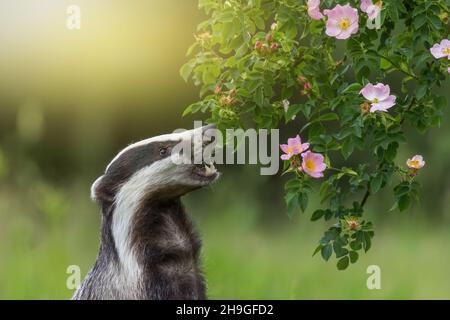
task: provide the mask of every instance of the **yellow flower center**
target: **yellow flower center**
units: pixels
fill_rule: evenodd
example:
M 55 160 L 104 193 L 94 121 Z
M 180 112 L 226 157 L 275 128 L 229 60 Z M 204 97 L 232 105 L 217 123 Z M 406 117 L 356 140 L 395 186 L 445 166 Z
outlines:
M 374 98 L 372 102 L 373 103 L 379 103 L 379 100 L 376 98 Z
M 309 159 L 308 159 L 305 161 L 305 165 L 308 170 L 313 171 L 315 170 L 316 166 L 313 160 Z
M 294 150 L 290 147 L 287 148 L 287 153 L 292 153 L 293 151 Z
M 416 168 L 420 167 L 418 166 L 420 165 L 418 160 L 411 160 L 410 162 L 410 166 Z
M 346 30 L 350 27 L 350 23 L 349 19 L 345 18 L 344 18 L 343 19 L 342 18 L 338 24 L 339 26 L 342 30 Z
M 379 7 L 381 10 L 383 3 L 383 1 L 379 0 L 381 1 L 376 2 L 375 5 Z
M 348 220 L 347 222 L 349 227 L 351 230 L 355 230 L 359 228 L 360 224 L 357 221 L 353 220 Z
M 447 48 L 442 49 L 442 53 L 446 55 L 450 55 L 450 47 L 445 47 Z

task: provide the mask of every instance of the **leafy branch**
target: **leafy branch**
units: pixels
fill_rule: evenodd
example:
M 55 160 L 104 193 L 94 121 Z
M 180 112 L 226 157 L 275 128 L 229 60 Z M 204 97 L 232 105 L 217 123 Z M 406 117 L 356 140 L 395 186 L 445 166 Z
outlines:
M 319 242 L 314 254 L 320 253 L 323 259 L 329 260 L 334 252 L 338 269 L 344 269 L 357 261 L 360 253 L 370 250 L 374 235 L 373 224 L 364 219 L 364 209 L 369 198 L 396 180 L 400 182 L 392 189 L 395 199 L 393 209 L 406 210 L 419 194 L 419 186 L 416 177 L 424 163 L 422 158 L 400 159 L 402 165 L 398 165 L 397 152 L 400 145 L 407 142 L 402 128 L 405 121 L 420 133 L 439 125 L 443 110 L 447 105 L 446 99 L 435 94 L 433 89 L 445 81 L 449 66 L 448 58 L 438 59 L 429 50 L 435 44 L 440 46 L 438 54 L 447 50 L 440 41 L 447 37 L 449 28 L 449 11 L 447 1 L 395 1 L 377 2 L 382 23 L 379 29 L 370 29 L 365 25 L 370 16 L 358 0 L 342 1 L 322 0 L 319 7 L 309 7 L 308 3 L 295 0 L 259 0 L 237 1 L 198 0 L 200 7 L 206 11 L 208 18 L 199 25 L 195 42 L 188 51 L 191 58 L 181 69 L 183 79 L 192 79 L 200 88 L 201 99 L 186 108 L 184 114 L 203 112 L 221 129 L 232 128 L 279 128 L 282 124 L 294 122 L 298 127 L 298 133 L 310 144 L 308 149 L 284 147 L 285 157 L 283 174 L 289 177 L 285 186 L 287 210 L 290 217 L 308 210 L 310 194 L 318 187 L 321 208 L 316 208 L 311 215 L 311 221 L 324 220 L 332 223 Z M 361 158 L 354 155 L 358 150 L 368 159 L 374 159 L 375 167 L 363 161 L 353 167 L 348 167 L 349 159 L 354 163 Z M 398 83 L 387 84 L 391 72 L 404 78 Z M 340 30 L 329 29 L 328 19 L 339 19 L 329 25 L 343 26 Z M 325 8 L 336 13 L 336 17 L 325 13 Z M 335 164 L 343 162 L 347 167 L 336 168 Z M 347 16 L 338 18 L 341 11 L 347 11 Z M 359 28 L 348 28 L 349 22 Z M 338 4 L 342 8 L 334 12 Z

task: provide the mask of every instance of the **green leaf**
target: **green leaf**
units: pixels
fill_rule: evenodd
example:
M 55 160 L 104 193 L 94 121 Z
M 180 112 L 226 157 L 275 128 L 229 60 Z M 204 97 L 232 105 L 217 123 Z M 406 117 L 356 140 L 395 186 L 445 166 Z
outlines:
M 315 121 L 320 122 L 336 120 L 339 120 L 339 118 L 337 114 L 335 113 L 329 113 L 322 115 L 318 117 Z
M 389 61 L 383 58 L 381 58 L 380 61 L 380 68 L 384 70 L 385 70 L 389 69 L 392 65 Z
M 192 72 L 194 67 L 195 67 L 195 60 L 192 60 L 182 66 L 180 70 L 180 74 L 184 80 L 184 81 L 188 81 L 189 77 L 190 76 Z
M 429 17 L 429 21 L 435 30 L 440 30 L 442 26 L 441 20 L 440 20 L 438 16 L 434 16 L 434 15 Z
M 324 245 L 320 244 L 316 247 L 315 251 L 314 251 L 312 256 L 314 256 L 320 251 L 322 251 L 320 250 L 324 247 L 322 246 Z
M 302 192 L 301 194 L 300 192 L 299 199 L 300 207 L 303 213 L 304 212 L 305 212 L 307 208 L 308 204 L 308 194 L 306 192 Z
M 327 244 L 321 248 L 321 252 L 322 258 L 326 261 L 328 261 L 331 256 L 333 249 L 331 244 Z
M 353 141 L 352 137 L 348 137 L 350 138 L 346 139 L 342 146 L 341 152 L 344 158 L 347 159 L 353 153 L 355 145 Z
M 317 210 L 312 214 L 311 221 L 316 221 L 320 219 L 324 216 L 325 212 L 324 210 L 319 210 L 321 209 Z
M 255 103 L 259 106 L 262 107 L 264 102 L 264 97 L 263 86 L 259 86 L 256 90 L 254 99 Z
M 361 242 L 355 240 L 355 241 L 350 242 L 350 248 L 355 251 L 359 250 L 363 247 L 362 246 Z
M 403 194 L 398 200 L 398 207 L 400 211 L 403 211 L 409 208 L 411 201 L 411 199 L 409 195 L 407 194 Z
M 344 173 L 349 175 L 356 176 L 359 174 L 353 170 L 353 169 L 345 167 L 344 167 L 340 170 Z
M 363 244 L 364 248 L 365 253 L 366 252 L 370 249 L 371 245 L 371 238 L 369 234 L 369 232 L 364 232 L 363 234 L 364 240 Z
M 349 92 L 360 92 L 362 88 L 362 85 L 359 83 L 352 83 L 343 89 L 340 93 L 341 94 Z
M 343 244 L 337 241 L 336 240 L 333 244 L 333 248 L 336 255 L 336 258 L 340 258 L 347 255 L 348 254 L 348 250 L 344 248 L 343 249 Z
M 425 14 L 421 14 L 421 15 L 416 16 L 413 23 L 416 30 L 421 28 L 427 21 L 427 18 Z
M 248 51 L 248 47 L 247 43 L 244 43 L 236 50 L 235 55 L 237 57 L 242 57 L 245 53 L 246 55 L 247 49 Z
M 420 84 L 416 91 L 416 96 L 417 100 L 421 100 L 426 94 L 428 89 L 428 85 L 426 84 Z
M 350 261 L 352 264 L 357 262 L 357 261 L 359 257 L 358 253 L 355 251 L 350 251 L 349 254 Z
M 371 179 L 370 184 L 370 193 L 373 194 L 377 193 L 380 189 L 382 185 L 383 179 L 382 175 L 379 174 L 377 175 Z
M 291 218 L 299 211 L 299 207 L 298 194 L 294 192 L 290 192 L 285 195 L 285 201 L 287 205 L 287 213 L 289 218 Z
M 292 120 L 294 116 L 296 116 L 301 109 L 302 109 L 303 105 L 299 104 L 295 104 L 289 106 L 288 110 L 285 115 L 286 123 Z
M 301 188 L 302 186 L 302 181 L 299 179 L 295 178 L 290 180 L 285 184 L 285 189 L 287 190 L 291 189 L 295 189 L 297 190 Z
M 349 258 L 350 257 L 346 256 L 342 258 L 337 262 L 337 266 L 338 270 L 343 270 L 347 269 L 347 268 L 349 265 Z

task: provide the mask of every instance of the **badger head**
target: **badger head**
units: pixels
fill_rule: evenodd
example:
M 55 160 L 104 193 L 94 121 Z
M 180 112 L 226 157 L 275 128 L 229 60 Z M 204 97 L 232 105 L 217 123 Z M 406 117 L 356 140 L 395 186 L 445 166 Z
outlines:
M 140 141 L 130 145 L 118 153 L 114 159 L 109 163 L 104 174 L 93 183 L 91 190 L 91 198 L 102 203 L 111 203 L 119 201 L 121 197 L 140 198 L 144 196 L 150 197 L 154 196 L 163 199 L 177 198 L 193 190 L 209 184 L 218 178 L 219 174 L 212 163 L 207 159 L 203 159 L 203 151 L 205 147 L 210 148 L 214 143 L 211 132 L 215 129 L 213 125 L 197 128 L 197 129 L 159 136 Z
M 101 204 L 103 216 L 101 249 L 107 254 L 111 253 L 118 256 L 121 269 L 126 277 L 123 281 L 134 284 L 138 283 L 142 273 L 142 262 L 140 256 L 138 241 L 145 238 L 147 229 L 141 218 L 153 213 L 148 209 L 157 208 L 161 205 L 177 204 L 179 197 L 191 191 L 207 185 L 217 179 L 219 174 L 212 164 L 205 164 L 203 156 L 206 150 L 214 150 L 215 127 L 210 125 L 192 130 L 154 137 L 133 144 L 120 151 L 107 167 L 104 174 L 95 181 L 91 189 L 91 197 Z

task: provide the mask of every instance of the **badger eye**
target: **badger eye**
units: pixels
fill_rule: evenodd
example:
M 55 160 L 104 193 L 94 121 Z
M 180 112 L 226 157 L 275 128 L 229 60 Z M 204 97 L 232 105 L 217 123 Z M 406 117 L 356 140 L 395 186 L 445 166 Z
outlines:
M 168 147 L 160 147 L 159 152 L 161 156 L 166 156 L 168 153 Z

